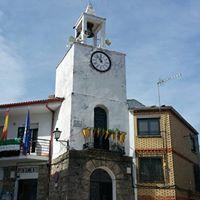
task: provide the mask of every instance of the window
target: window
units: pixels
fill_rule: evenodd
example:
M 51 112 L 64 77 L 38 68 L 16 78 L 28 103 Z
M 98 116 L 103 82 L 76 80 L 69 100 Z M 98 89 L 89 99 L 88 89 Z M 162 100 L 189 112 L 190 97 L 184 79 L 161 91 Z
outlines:
M 103 108 L 99 107 L 95 107 L 94 110 L 94 128 L 97 128 L 106 130 L 107 128 L 107 114 L 105 110 Z M 95 134 L 94 141 L 94 148 L 102 149 L 106 149 L 109 150 L 109 142 L 108 137 L 106 140 L 105 138 L 101 136 L 96 136 Z
M 107 115 L 105 110 L 104 109 L 100 107 L 96 107 L 94 110 L 94 127 L 96 128 L 107 129 Z
M 160 135 L 160 119 L 158 118 L 141 118 L 137 120 L 138 131 L 138 135 L 140 136 L 144 136 L 155 135 L 155 136 Z
M 164 179 L 163 171 L 162 158 L 160 157 L 139 157 L 139 178 L 140 182 L 162 182 Z
M 38 132 L 38 128 L 33 128 L 29 129 L 31 130 L 31 153 L 34 153 L 36 149 L 37 142 Z M 18 130 L 18 138 L 21 138 L 21 142 L 23 139 L 25 127 L 19 127 Z
M 194 166 L 194 172 L 195 186 L 195 190 L 199 192 L 200 192 L 200 166 L 196 164 Z
M 192 134 L 194 135 L 191 134 L 190 136 L 192 148 L 191 149 L 192 152 L 197 153 L 199 152 L 199 146 L 198 139 L 198 135 Z

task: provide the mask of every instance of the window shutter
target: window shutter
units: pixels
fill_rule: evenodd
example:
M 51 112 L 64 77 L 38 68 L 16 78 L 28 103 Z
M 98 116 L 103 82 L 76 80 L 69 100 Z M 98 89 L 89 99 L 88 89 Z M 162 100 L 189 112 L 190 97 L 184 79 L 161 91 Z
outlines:
M 199 146 L 198 139 L 198 135 L 191 134 L 190 136 L 191 142 L 192 148 L 191 146 L 191 151 L 195 152 L 199 152 Z
M 196 164 L 194 166 L 194 172 L 195 186 L 196 191 L 200 192 L 200 166 Z
M 96 107 L 94 110 L 94 127 L 96 128 L 107 129 L 107 115 L 105 110 L 99 107 Z
M 97 107 L 95 108 L 94 109 L 94 128 L 97 128 L 102 130 L 106 130 L 107 128 L 107 115 L 106 111 L 102 108 L 101 107 Z M 109 150 L 109 139 L 104 137 L 100 137 L 99 135 L 95 135 L 94 138 L 94 148 L 103 149 Z
M 163 170 L 162 163 L 162 158 L 160 157 L 140 157 L 139 160 L 139 177 L 141 182 L 160 182 L 164 180 Z
M 198 135 L 193 136 L 195 137 L 195 152 L 199 152 L 199 146 L 198 139 Z
M 160 135 L 160 119 L 158 118 L 138 118 L 137 123 L 138 131 L 138 135 L 145 136 L 149 136 L 156 135 L 154 136 Z

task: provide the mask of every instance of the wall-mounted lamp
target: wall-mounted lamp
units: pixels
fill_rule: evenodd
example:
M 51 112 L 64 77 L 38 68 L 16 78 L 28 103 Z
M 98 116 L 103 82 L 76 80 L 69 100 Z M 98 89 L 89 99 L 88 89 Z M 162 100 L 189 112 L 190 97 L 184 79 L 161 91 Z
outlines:
M 61 133 L 61 132 L 57 127 L 56 130 L 53 131 L 54 137 L 56 141 L 58 141 L 60 137 Z
M 61 135 L 62 130 L 61 132 L 57 127 L 53 132 L 54 136 L 54 139 L 59 142 L 63 144 L 64 142 L 67 148 L 68 150 L 69 148 L 69 140 L 65 141 L 67 140 L 59 140 L 59 139 Z

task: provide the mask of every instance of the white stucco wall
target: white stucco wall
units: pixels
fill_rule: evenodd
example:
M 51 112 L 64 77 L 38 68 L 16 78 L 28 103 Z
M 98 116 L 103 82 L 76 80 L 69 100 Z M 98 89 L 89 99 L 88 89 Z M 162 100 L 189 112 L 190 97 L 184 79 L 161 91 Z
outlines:
M 49 112 L 44 113 L 32 114 L 30 111 L 30 121 L 31 127 L 33 124 L 34 128 L 37 123 L 38 125 L 38 138 L 43 138 L 50 139 L 51 123 L 51 113 Z M 18 133 L 18 128 L 24 126 L 25 126 L 26 116 L 26 114 L 14 115 L 10 114 L 9 117 L 8 135 L 7 138 L 9 139 L 16 138 Z M 2 115 L 1 121 L 1 125 L 3 125 L 4 121 L 3 123 L 4 119 Z
M 134 133 L 134 117 L 132 112 L 129 112 L 129 131 L 130 145 L 130 154 L 128 155 L 132 156 L 135 155 L 135 148 Z
M 62 103 L 61 107 L 55 112 L 54 131 L 57 127 L 60 131 L 62 131 L 61 135 L 60 140 L 64 140 L 66 141 L 70 138 L 71 122 L 71 95 L 67 95 L 69 96 L 66 96 L 64 101 Z M 66 151 L 66 143 L 61 143 L 55 140 L 53 140 L 53 158 L 59 157 L 58 156 Z
M 126 102 L 126 90 L 125 67 L 125 55 L 120 53 L 114 52 L 115 51 L 102 50 L 110 57 L 112 64 L 111 68 L 109 71 L 102 73 L 99 72 L 92 67 L 90 61 L 91 55 L 95 50 L 99 50 L 101 49 L 96 49 L 91 46 L 84 45 L 76 43 L 74 46 L 74 67 L 73 88 L 73 92 L 75 93 L 94 96 L 123 102 Z
M 72 92 L 73 86 L 73 76 L 74 58 L 74 46 L 72 46 L 66 54 L 62 60 L 59 64 L 56 69 L 56 75 L 55 92 L 55 96 L 58 97 L 63 97 L 67 98 Z
M 117 128 L 127 133 L 125 144 L 126 144 L 126 154 L 129 155 L 129 137 L 128 112 L 126 100 L 126 88 L 125 65 L 125 55 L 114 51 L 102 50 L 110 56 L 112 64 L 111 69 L 107 72 L 101 73 L 92 68 L 90 62 L 90 58 L 93 51 L 97 50 L 91 46 L 75 43 L 68 52 L 60 64 L 57 68 L 56 77 L 56 90 L 55 92 L 56 96 L 65 98 L 58 114 L 58 118 L 56 122 L 55 127 L 59 128 L 62 132 L 62 139 L 70 139 L 70 147 L 76 149 L 82 149 L 84 141 L 80 133 L 81 133 L 82 128 L 94 126 L 94 107 L 101 105 L 105 106 L 108 110 L 108 128 L 114 129 Z M 54 141 L 54 150 L 53 157 L 57 157 L 63 150 L 60 143 Z
M 134 183 L 135 187 L 137 184 L 137 177 L 136 170 L 137 172 L 136 163 L 135 147 L 135 140 L 134 125 L 134 115 L 130 110 L 129 115 L 129 129 L 130 145 L 130 152 L 129 156 L 131 156 L 133 160 L 133 173 Z M 134 189 L 135 200 L 137 200 L 137 187 L 136 187 Z
M 71 124 L 71 95 L 73 91 L 73 78 L 74 58 L 74 47 L 72 46 L 66 54 L 62 60 L 57 67 L 56 72 L 56 76 L 55 95 L 56 97 L 60 97 L 65 99 L 62 103 L 60 109 L 56 111 L 55 116 L 54 131 L 57 127 L 60 131 L 62 131 L 60 140 L 68 140 L 70 136 Z M 61 143 L 54 140 L 53 143 L 53 158 L 57 157 L 65 151 L 66 151 L 66 143 Z
M 107 115 L 108 119 L 108 128 L 113 129 L 119 128 L 121 131 L 125 131 L 128 135 L 128 116 L 127 106 L 125 103 L 117 101 L 112 101 L 108 99 L 104 98 L 99 98 L 91 96 L 77 94 L 73 94 L 72 101 L 72 115 L 71 136 L 71 146 L 76 149 L 82 149 L 84 141 L 84 139 L 82 135 L 81 134 L 81 130 L 86 127 L 94 127 L 94 108 L 97 106 L 102 106 L 106 107 L 108 111 Z M 126 152 L 128 153 L 129 149 L 128 145 L 129 141 L 127 135 L 125 143 L 126 143 Z M 79 127 L 75 126 L 75 121 L 80 121 L 78 122 L 82 125 Z

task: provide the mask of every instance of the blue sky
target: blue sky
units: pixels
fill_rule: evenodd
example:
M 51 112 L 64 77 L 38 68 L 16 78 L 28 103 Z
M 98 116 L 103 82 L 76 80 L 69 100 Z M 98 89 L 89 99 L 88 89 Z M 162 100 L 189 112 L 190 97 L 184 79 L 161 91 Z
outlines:
M 111 49 L 127 53 L 126 59 L 127 75 L 127 92 L 128 98 L 134 98 L 147 105 L 154 105 L 158 104 L 156 83 L 159 78 L 166 78 L 177 73 L 182 73 L 182 78 L 179 80 L 171 80 L 161 87 L 161 103 L 167 105 L 172 105 L 200 132 L 200 38 L 200 1 L 193 0 L 98 0 L 92 2 L 98 15 L 107 18 L 107 36 L 112 42 Z M 55 70 L 56 66 L 66 51 L 67 38 L 73 34 L 73 26 L 80 14 L 85 8 L 88 1 L 84 0 L 43 0 L 39 1 L 33 0 L 0 0 L 0 84 L 1 94 L 0 103 L 46 98 L 50 94 L 54 94 Z

